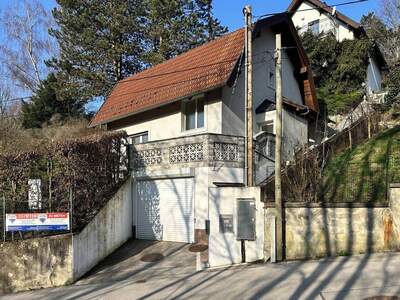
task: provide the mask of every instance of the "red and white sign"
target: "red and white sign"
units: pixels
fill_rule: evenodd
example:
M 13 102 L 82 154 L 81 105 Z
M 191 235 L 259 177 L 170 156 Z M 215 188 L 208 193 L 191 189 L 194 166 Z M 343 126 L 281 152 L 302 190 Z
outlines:
M 28 213 L 6 214 L 6 231 L 47 231 L 70 230 L 69 213 L 65 212 L 57 212 L 53 213 Z

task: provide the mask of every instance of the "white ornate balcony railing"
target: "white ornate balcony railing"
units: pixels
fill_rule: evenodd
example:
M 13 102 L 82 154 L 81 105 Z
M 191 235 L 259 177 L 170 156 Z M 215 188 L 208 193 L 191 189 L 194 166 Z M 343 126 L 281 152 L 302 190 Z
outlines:
M 209 133 L 156 141 L 142 144 L 132 145 L 130 151 L 130 162 L 132 170 L 145 169 L 161 169 L 179 167 L 210 166 L 244 167 L 244 138 L 242 137 L 213 134 Z

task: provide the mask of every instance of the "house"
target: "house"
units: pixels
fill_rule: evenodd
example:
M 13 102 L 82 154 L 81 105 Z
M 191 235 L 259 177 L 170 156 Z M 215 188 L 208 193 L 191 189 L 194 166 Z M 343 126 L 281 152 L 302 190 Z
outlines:
M 339 41 L 356 39 L 366 34 L 361 25 L 355 21 L 341 13 L 334 7 L 330 6 L 324 2 L 317 0 L 293 0 L 288 8 L 288 12 L 291 14 L 292 20 L 300 35 L 310 29 L 315 35 L 333 33 L 337 40 Z M 381 101 L 382 85 L 383 72 L 386 67 L 386 62 L 378 46 L 370 55 L 366 81 L 366 89 L 368 94 L 377 101 Z
M 130 135 L 134 207 L 133 225 L 137 238 L 142 239 L 205 243 L 209 244 L 207 263 L 211 266 L 242 262 L 240 238 L 246 240 L 246 262 L 263 258 L 264 217 L 259 187 L 245 187 L 245 116 L 244 29 L 239 29 L 121 81 L 115 87 L 92 121 L 91 126 L 106 125 L 108 130 L 124 130 Z M 254 138 L 269 144 L 258 148 L 262 156 L 273 162 L 273 143 L 275 136 L 275 33 L 283 33 L 283 94 L 284 98 L 283 133 L 285 144 L 297 146 L 308 143 L 308 127 L 319 111 L 310 65 L 294 26 L 288 14 L 280 14 L 257 22 L 253 30 L 253 86 Z M 256 166 L 261 163 L 261 159 L 254 162 Z M 243 220 L 250 221 L 243 226 Z M 287 151 L 288 158 L 291 151 Z

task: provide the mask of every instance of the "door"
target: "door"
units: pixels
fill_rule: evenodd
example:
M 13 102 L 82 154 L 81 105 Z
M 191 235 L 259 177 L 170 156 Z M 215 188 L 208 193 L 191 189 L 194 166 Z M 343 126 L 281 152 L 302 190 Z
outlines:
M 140 239 L 156 240 L 193 243 L 194 237 L 193 178 L 180 178 L 178 179 L 170 179 L 139 181 L 137 184 L 137 229 L 136 236 Z

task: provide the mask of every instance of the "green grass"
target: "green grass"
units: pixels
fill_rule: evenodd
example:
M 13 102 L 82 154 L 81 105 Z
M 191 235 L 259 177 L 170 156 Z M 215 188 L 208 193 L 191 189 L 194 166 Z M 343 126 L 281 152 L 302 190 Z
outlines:
M 325 202 L 373 202 L 378 203 L 387 201 L 387 184 L 393 182 L 400 182 L 400 128 L 393 128 L 382 133 L 376 137 L 350 150 L 345 151 L 336 155 L 330 159 L 324 171 L 324 176 L 322 192 L 322 197 Z

